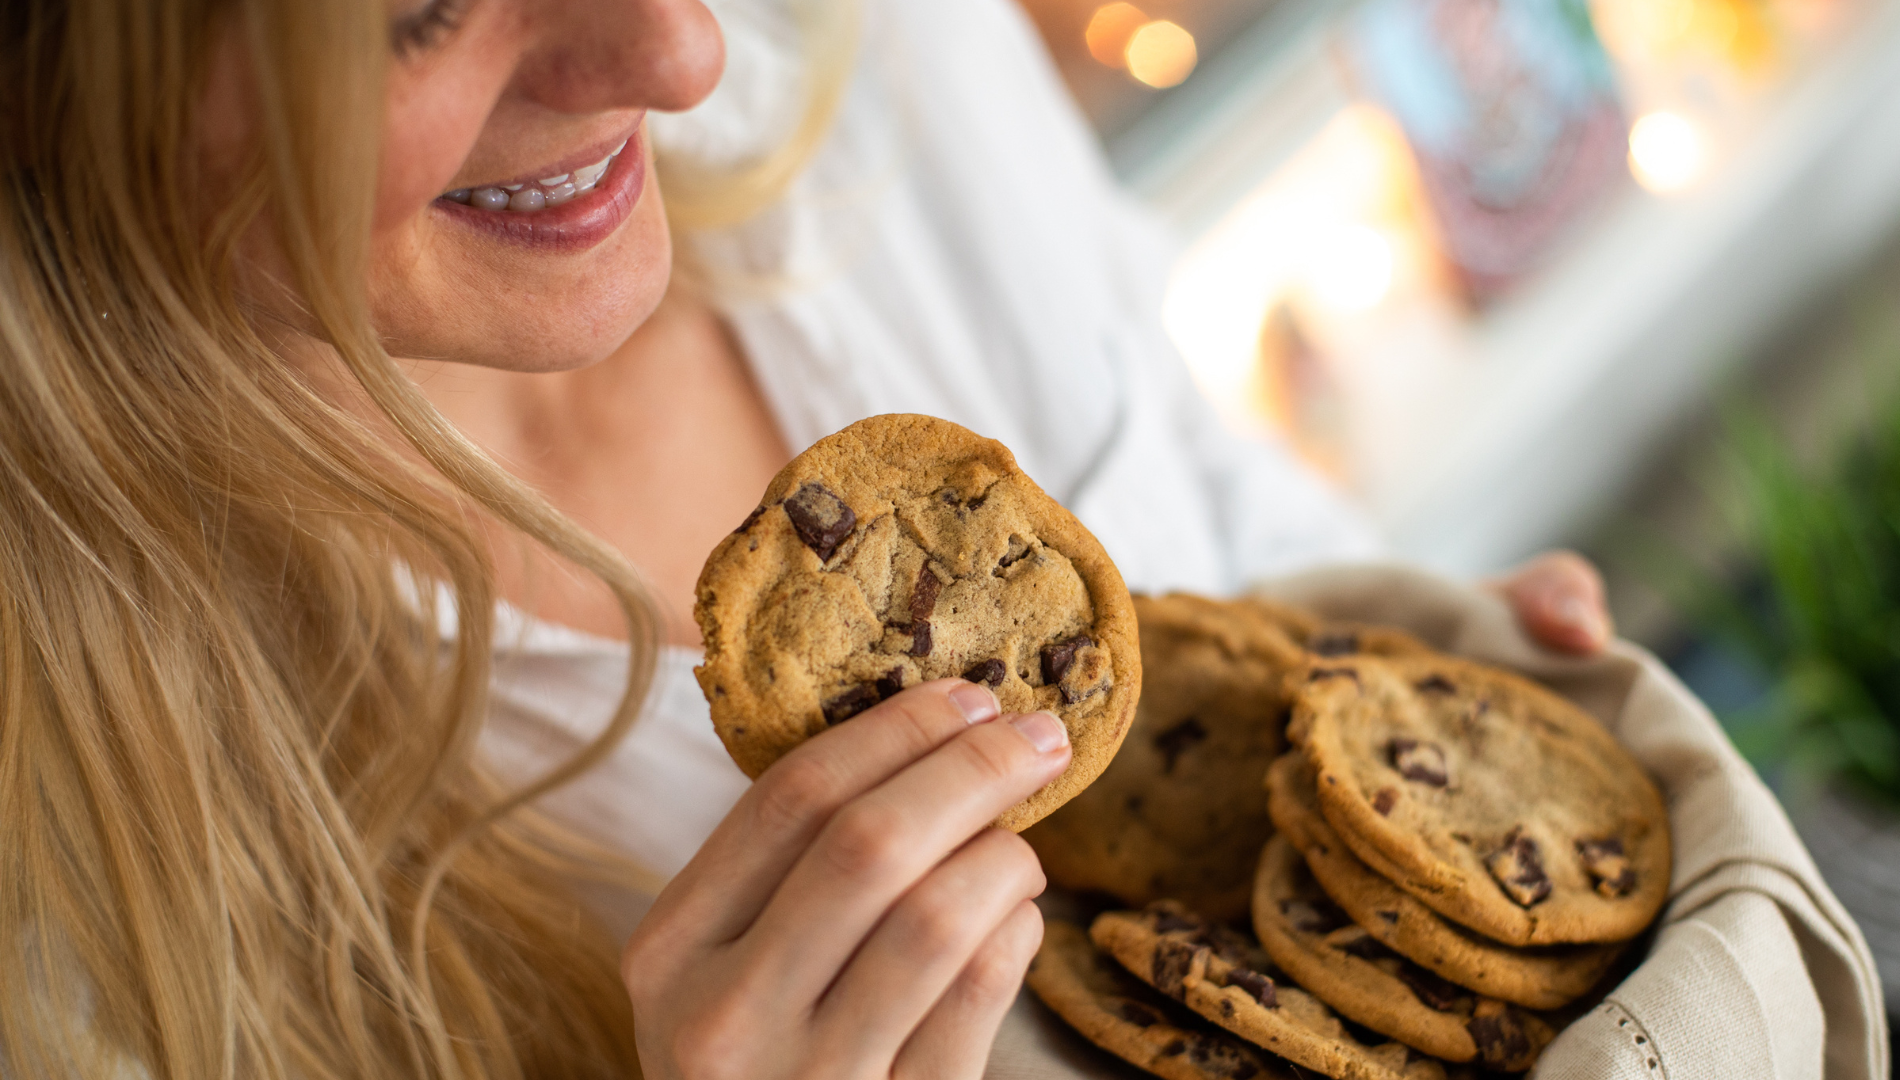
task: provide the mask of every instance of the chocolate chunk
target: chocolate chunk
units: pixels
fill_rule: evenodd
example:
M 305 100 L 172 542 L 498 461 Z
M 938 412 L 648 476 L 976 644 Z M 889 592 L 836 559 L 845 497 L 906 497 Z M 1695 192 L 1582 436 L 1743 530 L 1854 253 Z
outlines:
M 1335 631 L 1317 635 L 1309 644 L 1309 650 L 1323 657 L 1336 657 L 1360 652 L 1360 643 L 1357 633 L 1348 631 Z
M 1188 1047 L 1186 1041 L 1181 1039 L 1174 1039 L 1163 1046 L 1159 1053 L 1163 1057 L 1172 1057 L 1181 1055 L 1187 1052 Z
M 1228 984 L 1240 987 L 1252 996 L 1258 1003 L 1267 1008 L 1278 1008 L 1278 1003 L 1274 981 L 1268 976 L 1244 967 L 1236 967 L 1228 974 Z
M 1208 734 L 1197 718 L 1190 716 L 1155 736 L 1153 741 L 1156 749 L 1164 758 L 1164 774 L 1170 774 L 1179 756 L 1190 747 L 1205 740 Z
M 913 587 L 908 605 L 910 617 L 913 623 L 924 622 L 932 616 L 942 585 L 935 573 L 926 565 L 920 569 L 917 579 Z
M 1189 1058 L 1204 1071 L 1212 1075 L 1234 1080 L 1250 1080 L 1259 1073 L 1259 1067 L 1245 1056 L 1241 1050 L 1223 1040 L 1219 1040 L 1198 1032 L 1189 1034 L 1192 1041 L 1189 1051 Z
M 1315 897 L 1306 899 L 1291 899 L 1280 901 L 1281 912 L 1295 928 L 1306 933 L 1325 934 L 1350 924 L 1351 920 L 1347 914 L 1329 899 L 1322 897 Z
M 912 644 L 908 654 L 914 657 L 926 657 L 930 655 L 933 647 L 933 635 L 931 623 L 926 620 L 918 620 L 911 625 Z
M 1308 682 L 1318 682 L 1336 678 L 1344 678 L 1349 679 L 1355 683 L 1359 682 L 1359 677 L 1355 668 L 1314 668 L 1308 675 Z
M 1402 961 L 1396 974 L 1407 984 L 1422 1003 L 1437 1011 L 1444 1012 L 1453 1011 L 1471 996 L 1470 992 L 1429 970 L 1409 961 Z
M 880 701 L 896 695 L 903 689 L 903 668 L 892 668 L 886 674 L 875 681 L 874 686 Z
M 1528 908 L 1550 895 L 1552 885 L 1542 865 L 1540 849 L 1535 840 L 1523 834 L 1521 826 L 1512 829 L 1499 849 L 1486 859 L 1486 866 L 1502 888 L 1520 906 Z
M 1457 688 L 1444 676 L 1437 674 L 1432 674 L 1415 683 L 1415 689 L 1423 693 L 1454 694 Z
M 1499 1002 L 1486 1001 L 1480 1003 L 1476 1015 L 1465 1025 L 1478 1049 L 1479 1060 L 1489 1067 L 1513 1071 L 1526 1069 L 1532 1049 L 1530 1037 L 1524 1029 L 1521 1013 Z
M 768 508 L 764 505 L 760 505 L 751 512 L 737 528 L 733 531 L 735 535 L 747 532 L 764 514 Z
M 828 725 L 836 725 L 855 716 L 878 703 L 882 698 L 875 684 L 865 683 L 852 688 L 822 703 L 821 711 Z
M 1625 896 L 1635 888 L 1637 874 L 1625 853 L 1621 839 L 1617 836 L 1600 840 L 1578 840 L 1576 845 L 1579 856 L 1595 884 L 1596 891 L 1606 898 L 1612 899 Z
M 1388 959 L 1398 955 L 1356 925 L 1328 935 L 1327 941 L 1329 945 L 1357 958 L 1373 961 Z
M 992 658 L 980 662 L 964 672 L 961 677 L 967 681 L 986 685 L 993 689 L 1000 687 L 1007 676 L 1007 667 L 1001 659 Z
M 1196 955 L 1205 947 L 1163 938 L 1156 942 L 1151 962 L 1151 984 L 1176 999 L 1185 999 L 1184 981 Z
M 1206 923 L 1199 917 L 1165 908 L 1158 912 L 1154 928 L 1157 933 L 1163 934 L 1185 930 L 1200 931 L 1206 929 Z
M 1389 925 L 1396 925 L 1400 917 L 1398 911 L 1382 910 L 1377 910 L 1377 915 Z
M 1371 802 L 1373 809 L 1382 816 L 1388 816 L 1399 799 L 1399 793 L 1396 788 L 1386 787 L 1376 792 Z
M 807 483 L 783 502 L 785 511 L 800 539 L 823 561 L 828 561 L 842 541 L 855 529 L 856 515 L 838 496 L 817 483 Z
M 939 499 L 949 506 L 956 506 L 960 504 L 960 499 L 958 494 L 955 489 L 946 487 L 937 493 Z
M 1442 788 L 1448 785 L 1448 762 L 1442 747 L 1435 743 L 1421 741 L 1401 736 L 1391 739 L 1389 750 L 1392 766 L 1407 779 Z
M 1056 685 L 1060 683 L 1082 648 L 1094 646 L 1092 639 L 1086 635 L 1079 635 L 1064 642 L 1043 646 L 1040 652 L 1042 674 L 1044 685 Z
M 1157 1010 L 1138 1002 L 1124 999 L 1117 1004 L 1116 1012 L 1122 1019 L 1138 1027 L 1147 1028 L 1163 1022 L 1163 1017 Z
M 1012 535 L 1009 539 L 1007 549 L 1000 559 L 992 575 L 999 577 L 1005 576 L 1004 572 L 1030 554 L 1033 549 L 1031 544 L 1018 536 Z M 973 510 L 979 503 L 974 500 L 970 505 Z

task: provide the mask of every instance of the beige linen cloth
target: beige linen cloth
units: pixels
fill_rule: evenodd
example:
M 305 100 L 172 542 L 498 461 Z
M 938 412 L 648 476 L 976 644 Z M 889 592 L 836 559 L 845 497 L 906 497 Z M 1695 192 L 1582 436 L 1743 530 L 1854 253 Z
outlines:
M 1599 718 L 1653 774 L 1668 801 L 1676 853 L 1670 897 L 1647 957 L 1604 1002 L 1562 1032 L 1530 1074 L 1538 1080 L 1770 1080 L 1888 1080 L 1890 1053 L 1879 980 L 1861 933 L 1823 881 L 1776 800 L 1730 744 L 1709 712 L 1649 653 L 1623 642 L 1590 661 L 1555 657 L 1531 643 L 1501 599 L 1408 568 L 1326 569 L 1269 585 L 1262 592 L 1337 618 L 1405 627 L 1438 648 L 1527 673 L 1564 694 Z M 991 1080 L 1143 1076 L 1084 1043 L 1024 992 L 999 1033 L 986 1075 Z

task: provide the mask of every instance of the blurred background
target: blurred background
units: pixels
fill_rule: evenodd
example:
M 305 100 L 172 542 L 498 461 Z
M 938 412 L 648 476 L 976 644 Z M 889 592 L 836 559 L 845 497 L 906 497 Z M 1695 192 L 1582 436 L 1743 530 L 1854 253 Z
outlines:
M 1779 795 L 1880 957 L 1891 1010 L 1900 1004 L 1900 0 L 1022 0 L 1123 180 L 1177 231 L 1184 252 L 1171 270 L 1166 324 L 1203 390 L 1237 428 L 1282 437 L 1355 495 L 1403 557 L 1460 577 L 1492 574 L 1544 548 L 1576 547 L 1604 566 L 1621 631 L 1660 653 L 1715 710 Z

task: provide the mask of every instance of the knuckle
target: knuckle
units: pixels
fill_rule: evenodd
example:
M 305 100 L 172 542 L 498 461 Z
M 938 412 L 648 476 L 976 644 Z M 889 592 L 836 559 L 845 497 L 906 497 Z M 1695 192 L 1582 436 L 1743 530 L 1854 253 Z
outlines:
M 745 1049 L 756 1036 L 757 1017 L 737 995 L 724 995 L 713 1000 L 674 1027 L 669 1044 L 669 1054 L 682 1076 L 695 1080 L 740 1080 L 748 1075 Z
M 966 993 L 979 1002 L 992 1002 L 1014 996 L 1019 988 L 1023 974 L 1041 942 L 1043 925 L 1039 914 L 1031 907 L 1029 916 L 1012 916 L 972 958 L 961 978 Z
M 904 935 L 908 946 L 924 956 L 939 955 L 952 949 L 969 935 L 967 911 L 941 892 L 933 892 L 915 896 L 906 906 Z
M 838 780 L 825 760 L 815 756 L 792 755 L 776 763 L 761 780 L 755 806 L 758 823 L 768 831 L 796 831 L 830 814 L 836 807 L 842 796 Z
M 899 861 L 906 841 L 889 814 L 861 802 L 846 807 L 835 815 L 821 839 L 825 857 L 834 870 L 849 877 L 873 876 Z
M 958 741 L 958 747 L 971 768 L 986 782 L 999 782 L 1011 778 L 1029 755 L 1028 742 L 1013 731 L 991 724 L 975 728 Z
M 907 743 L 922 748 L 936 745 L 947 732 L 966 726 L 960 713 L 943 688 L 935 683 L 926 683 L 909 688 L 877 707 L 886 714 L 886 722 L 896 724 L 904 729 L 902 733 Z

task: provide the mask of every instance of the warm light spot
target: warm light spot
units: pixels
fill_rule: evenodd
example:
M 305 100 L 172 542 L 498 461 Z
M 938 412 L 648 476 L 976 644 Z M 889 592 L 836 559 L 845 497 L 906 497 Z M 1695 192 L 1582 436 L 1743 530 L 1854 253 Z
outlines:
M 1392 243 L 1379 231 L 1364 224 L 1348 224 L 1316 242 L 1306 270 L 1307 284 L 1317 301 L 1325 307 L 1341 313 L 1364 312 L 1378 305 L 1391 290 L 1395 261 Z
M 1664 111 L 1651 113 L 1638 119 L 1631 128 L 1629 158 L 1632 173 L 1643 186 L 1652 192 L 1665 193 L 1681 191 L 1700 177 L 1705 162 L 1706 150 L 1702 134 L 1692 122 L 1678 114 Z
M 1163 89 L 1177 85 L 1187 78 L 1194 68 L 1198 59 L 1195 41 L 1187 31 L 1171 21 L 1157 20 L 1143 25 L 1129 38 L 1124 54 L 1128 71 L 1137 80 L 1151 87 Z
M 1099 62 L 1112 68 L 1122 68 L 1124 64 L 1123 54 L 1132 35 L 1150 19 L 1143 11 L 1131 3 L 1116 2 L 1103 5 L 1094 12 L 1085 31 L 1085 40 L 1090 54 Z

